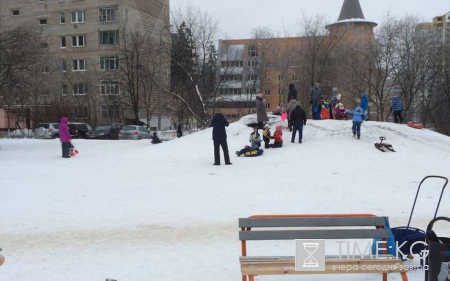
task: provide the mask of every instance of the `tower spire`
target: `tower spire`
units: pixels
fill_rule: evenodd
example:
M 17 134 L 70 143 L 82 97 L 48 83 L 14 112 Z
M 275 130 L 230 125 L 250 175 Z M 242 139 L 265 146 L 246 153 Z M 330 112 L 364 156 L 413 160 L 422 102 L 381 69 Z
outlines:
M 352 19 L 365 19 L 364 16 L 359 0 L 344 0 L 344 2 L 339 16 L 338 21 Z

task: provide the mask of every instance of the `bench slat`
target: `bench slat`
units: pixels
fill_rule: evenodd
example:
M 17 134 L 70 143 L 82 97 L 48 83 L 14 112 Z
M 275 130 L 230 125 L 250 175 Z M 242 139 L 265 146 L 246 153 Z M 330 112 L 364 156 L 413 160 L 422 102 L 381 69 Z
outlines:
M 391 235 L 387 229 L 327 229 L 323 230 L 284 230 L 262 231 L 239 231 L 239 241 L 248 240 L 282 240 L 305 239 L 358 239 L 381 238 L 387 238 Z
M 327 257 L 325 263 L 325 271 L 295 271 L 295 257 L 241 257 L 240 262 L 242 275 L 280 275 L 303 274 L 338 274 L 361 273 L 381 273 L 406 272 L 405 268 L 400 265 L 402 265 L 402 261 L 398 259 L 341 259 L 333 257 Z M 342 268 L 342 270 L 340 266 L 346 266 Z
M 348 226 L 385 226 L 385 222 L 383 217 L 360 217 L 338 218 L 328 218 L 326 217 L 322 218 L 239 218 L 239 228 L 246 227 L 315 227 Z

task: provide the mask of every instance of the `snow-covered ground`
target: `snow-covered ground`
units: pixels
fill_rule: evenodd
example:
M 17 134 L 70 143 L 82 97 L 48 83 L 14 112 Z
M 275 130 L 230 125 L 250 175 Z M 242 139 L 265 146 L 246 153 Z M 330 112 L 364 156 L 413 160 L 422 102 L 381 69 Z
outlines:
M 188 281 L 213 279 L 217 281 L 240 280 L 238 228 L 238 218 L 258 214 L 365 213 L 390 216 L 391 226 L 406 225 L 418 183 L 427 175 L 439 175 L 450 177 L 450 138 L 427 130 L 418 130 L 397 124 L 370 122 L 362 124 L 362 140 L 353 139 L 351 131 L 351 121 L 308 121 L 304 133 L 303 144 L 290 143 L 290 133 L 284 129 L 284 148 L 265 150 L 264 156 L 253 158 L 237 157 L 233 152 L 246 145 L 251 129 L 240 123 L 233 123 L 227 129 L 232 165 L 213 166 L 213 148 L 210 129 L 157 145 L 151 145 L 149 140 L 137 141 L 109 141 L 73 140 L 80 154 L 72 159 L 62 159 L 59 140 L 0 139 L 0 245 L 7 260 L 0 270 L 0 281 L 104 280 L 111 277 L 120 281 L 143 280 Z M 441 182 L 431 180 L 423 186 L 412 222 L 413 226 L 424 229 L 433 215 Z M 291 242 L 257 242 L 249 244 L 249 254 L 267 254 L 294 255 L 294 246 Z M 380 280 L 380 275 L 309 276 L 301 280 Z M 379 136 L 385 136 L 398 152 L 382 153 L 373 147 Z M 439 215 L 450 215 L 450 190 L 446 190 Z M 450 227 L 442 223 L 435 230 L 441 236 L 450 236 Z M 256 280 L 298 280 L 299 277 L 261 277 Z M 423 280 L 423 272 L 409 272 L 410 281 Z M 400 280 L 400 274 L 390 274 L 389 280 Z

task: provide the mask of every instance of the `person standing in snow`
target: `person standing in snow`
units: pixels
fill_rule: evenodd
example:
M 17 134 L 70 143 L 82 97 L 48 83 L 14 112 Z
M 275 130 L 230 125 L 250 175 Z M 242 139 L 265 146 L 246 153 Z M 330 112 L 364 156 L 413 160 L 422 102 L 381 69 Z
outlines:
M 314 87 L 311 88 L 309 92 L 310 103 L 312 110 L 312 120 L 316 120 L 320 119 L 320 111 L 321 105 L 322 95 L 322 91 L 319 83 L 315 83 Z
M 300 103 L 292 96 L 289 101 L 286 108 L 286 112 L 288 117 L 288 127 L 290 132 L 292 132 L 292 120 L 290 120 L 290 116 L 291 112 L 295 109 L 297 105 L 300 105 Z
M 341 98 L 341 94 L 336 94 L 338 95 L 333 96 L 330 101 L 329 105 L 330 109 L 330 119 L 334 119 L 333 114 L 334 112 L 333 111 L 336 105 L 340 102 Z
M 178 124 L 177 131 L 177 136 L 178 138 L 182 137 L 183 134 L 181 124 Z
M 62 157 L 65 158 L 70 158 L 69 153 L 70 148 L 72 147 L 71 140 L 71 136 L 67 125 L 68 121 L 68 117 L 62 117 L 60 121 L 59 130 L 59 136 L 62 146 Z
M 255 105 L 255 109 L 257 116 L 258 129 L 263 129 L 264 125 L 264 121 L 265 122 L 269 121 L 268 116 L 266 110 L 266 105 L 264 100 L 263 99 L 263 94 L 258 94 L 256 97 Z
M 216 113 L 213 118 L 211 122 L 211 127 L 213 128 L 212 132 L 212 136 L 214 144 L 214 160 L 215 160 L 213 165 L 220 165 L 220 148 L 221 146 L 224 156 L 226 165 L 231 165 L 228 148 L 227 141 L 227 136 L 225 127 L 230 126 L 224 115 L 220 113 Z
M 157 132 L 153 132 L 152 139 L 151 143 L 154 144 L 158 144 L 162 142 L 158 136 L 157 137 Z
M 392 110 L 394 111 L 394 122 L 398 124 L 400 120 L 400 124 L 402 124 L 404 120 L 402 114 L 403 108 L 403 104 L 398 95 L 398 94 L 395 93 L 392 100 L 391 109 Z
M 290 83 L 292 84 L 289 84 L 288 102 L 290 101 L 293 96 L 297 101 L 297 90 L 295 88 L 294 84 Z
M 361 133 L 360 134 L 362 121 L 366 119 L 366 116 L 363 109 L 359 106 L 357 106 L 353 111 L 351 110 L 347 110 L 346 112 L 353 115 L 353 125 L 352 127 L 353 137 L 357 136 L 358 139 L 360 139 Z
M 367 118 L 365 121 L 367 121 L 368 117 L 367 113 L 368 107 L 368 98 L 366 93 L 364 91 L 361 95 L 360 107 L 363 109 L 365 114 L 366 114 Z
M 293 130 L 291 139 L 291 143 L 294 143 L 297 130 L 299 133 L 299 143 L 302 143 L 303 131 L 303 126 L 306 125 L 306 112 L 302 109 L 300 105 L 297 105 L 295 109 L 291 112 L 291 116 L 290 117 L 293 123 Z

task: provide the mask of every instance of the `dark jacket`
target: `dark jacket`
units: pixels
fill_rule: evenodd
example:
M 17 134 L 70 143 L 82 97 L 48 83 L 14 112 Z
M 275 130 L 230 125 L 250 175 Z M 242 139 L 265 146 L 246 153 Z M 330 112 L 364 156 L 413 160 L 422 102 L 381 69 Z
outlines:
M 220 113 L 216 113 L 211 122 L 211 127 L 213 127 L 212 136 L 213 140 L 216 141 L 223 141 L 227 139 L 227 137 L 225 127 L 229 127 L 229 124 L 225 117 Z
M 269 121 L 266 111 L 266 106 L 262 98 L 261 98 L 257 96 L 256 99 L 255 104 L 255 108 L 257 116 L 257 122 L 262 122 Z
M 292 98 L 290 97 L 294 97 L 297 101 L 297 91 L 294 86 L 295 85 L 291 84 L 289 86 L 289 90 L 288 101 Z
M 392 107 L 393 111 L 403 111 L 403 104 L 399 97 L 398 96 L 394 96 L 392 100 L 392 104 L 391 109 Z
M 179 138 L 183 135 L 181 125 L 180 123 L 177 128 L 177 137 Z
M 306 113 L 298 104 L 295 109 L 291 111 L 290 118 L 290 120 L 293 120 L 294 124 L 298 124 L 301 123 L 306 124 Z

